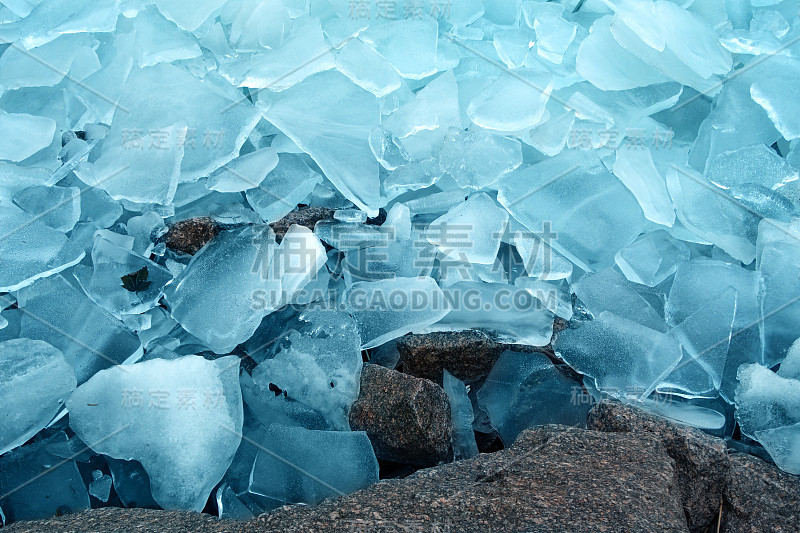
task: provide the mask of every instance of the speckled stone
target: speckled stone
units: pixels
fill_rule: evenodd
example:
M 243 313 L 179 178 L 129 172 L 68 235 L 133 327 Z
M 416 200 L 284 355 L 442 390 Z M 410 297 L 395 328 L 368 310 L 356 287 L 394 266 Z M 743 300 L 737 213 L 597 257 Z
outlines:
M 523 432 L 511 448 L 492 454 L 482 454 L 474 458 L 419 471 L 404 479 L 382 481 L 366 489 L 335 500 L 327 500 L 317 507 L 287 506 L 248 522 L 224 522 L 202 515 L 160 511 L 103 509 L 36 522 L 13 524 L 7 533 L 173 533 L 360 532 L 368 533 L 435 532 L 622 533 L 686 533 L 687 529 L 677 489 L 674 463 L 657 437 L 648 433 L 605 433 L 561 426 L 544 426 Z
M 411 376 L 373 364 L 366 364 L 362 370 L 359 397 L 352 407 L 349 416 L 351 430 L 366 431 L 378 459 L 417 466 L 431 466 L 447 459 L 449 453 L 453 430 L 450 415 L 449 401 L 443 389 L 431 381 Z
M 167 232 L 164 237 L 164 241 L 169 249 L 178 252 L 190 255 L 194 255 L 196 253 L 215 236 L 221 231 L 220 225 L 212 219 L 207 217 L 197 217 L 176 222 L 170 225 Z
M 279 220 L 270 224 L 276 235 L 277 242 L 281 242 L 285 234 L 291 226 L 295 224 L 303 226 L 313 230 L 318 221 L 323 220 L 332 219 L 334 211 L 332 208 L 320 207 L 300 206 Z
M 593 406 L 588 418 L 588 427 L 599 431 L 614 432 L 651 433 L 660 439 L 670 457 L 675 460 L 681 498 L 689 527 L 693 533 L 701 533 L 717 520 L 729 464 L 725 442 L 721 439 L 709 435 L 695 428 L 674 423 L 631 406 L 617 402 L 603 401 Z
M 775 466 L 750 455 L 734 454 L 730 456 L 730 468 L 725 490 L 721 531 L 725 533 L 800 533 L 800 477 L 783 472 Z

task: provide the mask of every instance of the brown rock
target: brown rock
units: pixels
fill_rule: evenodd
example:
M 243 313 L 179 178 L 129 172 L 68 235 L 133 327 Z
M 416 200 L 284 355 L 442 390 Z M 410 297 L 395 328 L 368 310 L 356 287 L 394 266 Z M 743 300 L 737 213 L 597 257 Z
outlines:
M 349 417 L 351 429 L 367 431 L 378 459 L 418 466 L 430 466 L 447 459 L 453 432 L 448 398 L 442 388 L 428 380 L 417 378 L 373 364 L 368 364 L 362 369 L 359 398 L 352 406 Z
M 523 433 L 510 449 L 420 471 L 404 479 L 382 481 L 369 488 L 335 500 L 327 500 L 317 507 L 287 506 L 249 522 L 241 523 L 218 521 L 206 516 L 172 512 L 103 509 L 37 522 L 13 524 L 7 533 L 160 533 L 166 531 L 178 533 L 355 532 L 374 533 L 433 532 L 621 533 L 685 533 L 687 529 L 678 494 L 673 461 L 658 438 L 648 433 L 604 433 L 560 426 L 543 426 Z
M 725 488 L 721 531 L 725 533 L 795 533 L 800 531 L 800 477 L 783 472 L 775 466 L 750 455 L 734 454 L 730 456 L 730 467 Z
M 164 239 L 167 247 L 174 251 L 191 255 L 196 253 L 215 236 L 221 231 L 220 225 L 212 219 L 207 217 L 196 217 L 177 222 L 170 225 Z
M 602 401 L 594 406 L 589 414 L 588 427 L 599 431 L 612 432 L 651 433 L 660 439 L 669 455 L 675 462 L 682 502 L 690 532 L 704 532 L 711 523 L 717 520 L 721 500 L 729 465 L 725 442 L 692 427 L 680 425 L 650 414 L 634 407 L 617 402 Z
M 313 230 L 317 222 L 321 220 L 332 219 L 334 211 L 332 208 L 320 207 L 302 206 L 289 213 L 281 219 L 270 224 L 277 237 L 277 242 L 280 243 L 288 229 L 295 224 L 303 226 Z

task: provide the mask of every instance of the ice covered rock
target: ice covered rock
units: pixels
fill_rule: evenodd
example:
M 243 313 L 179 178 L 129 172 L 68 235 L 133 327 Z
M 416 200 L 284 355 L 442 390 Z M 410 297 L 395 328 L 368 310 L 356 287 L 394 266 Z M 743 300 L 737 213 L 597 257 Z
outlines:
M 24 443 L 48 424 L 53 418 L 77 384 L 73 370 L 59 350 L 43 341 L 20 338 L 0 342 L 0 366 L 2 378 L 2 402 L 7 410 L 0 423 L 0 455 Z
M 302 428 L 273 425 L 267 429 L 264 440 L 259 443 L 259 450 L 252 470 L 249 491 L 278 502 L 291 503 L 317 504 L 326 498 L 335 498 L 366 487 L 378 481 L 378 464 L 369 440 L 364 432 L 307 430 Z
M 240 443 L 243 418 L 241 393 L 238 381 L 238 357 L 230 356 L 210 361 L 198 356 L 188 356 L 170 361 L 158 359 L 126 366 L 119 366 L 99 372 L 75 391 L 66 404 L 70 412 L 70 428 L 95 451 L 118 459 L 139 461 L 148 473 L 154 498 L 163 508 L 201 511 L 215 485 L 222 479 Z
M 310 77 L 290 89 L 264 98 L 263 115 L 314 159 L 328 178 L 344 196 L 371 215 L 376 215 L 380 204 L 380 184 L 378 176 L 378 164 L 373 155 L 368 142 L 369 133 L 379 122 L 379 108 L 375 96 L 362 89 L 341 74 L 334 72 L 324 72 Z

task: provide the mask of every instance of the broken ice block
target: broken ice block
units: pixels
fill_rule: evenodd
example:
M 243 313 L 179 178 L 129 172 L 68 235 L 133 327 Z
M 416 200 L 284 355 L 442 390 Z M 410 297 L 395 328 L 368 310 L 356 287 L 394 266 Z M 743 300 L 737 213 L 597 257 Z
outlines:
M 473 429 L 474 414 L 472 404 L 468 396 L 465 383 L 456 378 L 445 369 L 443 373 L 443 387 L 449 399 L 451 416 L 454 430 L 453 437 L 453 451 L 455 460 L 470 458 L 478 454 L 478 450 Z
M 790 140 L 800 138 L 800 123 L 796 117 L 800 111 L 795 94 L 795 77 L 797 72 L 796 67 L 791 76 L 754 81 L 750 89 L 750 93 L 754 101 L 764 108 L 777 129 L 785 139 Z
M 436 322 L 447 314 L 449 310 L 442 291 L 431 277 L 409 278 L 397 277 L 393 279 L 371 282 L 358 282 L 353 284 L 344 295 L 344 300 L 347 311 L 356 319 L 363 349 L 373 348 L 407 333 L 420 330 Z
M 250 492 L 286 503 L 302 503 L 314 505 L 325 499 L 344 495 L 366 487 L 378 481 L 378 464 L 371 444 L 365 432 L 308 430 L 303 428 L 274 425 L 267 429 L 265 440 L 260 443 L 259 450 L 251 475 Z
M 67 441 L 67 436 L 62 430 L 50 437 L 22 447 L 0 457 L 0 506 L 7 522 L 51 518 L 57 515 L 82 511 L 90 508 L 89 497 L 80 473 L 74 461 L 70 460 L 62 460 L 46 451 L 49 445 Z
M 677 325 L 685 321 L 694 313 L 718 300 L 721 293 L 732 286 L 736 292 L 736 310 L 728 355 L 722 378 L 720 393 L 727 399 L 732 400 L 736 382 L 736 372 L 740 365 L 746 363 L 761 362 L 764 352 L 763 343 L 761 339 L 762 313 L 760 301 L 761 283 L 761 274 L 735 265 L 713 260 L 697 259 L 680 264 L 676 271 L 667 301 L 665 312 L 670 325 Z M 724 342 L 725 336 L 721 336 L 718 341 Z M 715 328 L 721 324 L 715 324 Z
M 299 424 L 317 429 L 348 430 L 349 426 L 347 414 L 352 404 L 358 396 L 362 363 L 360 339 L 354 333 L 356 326 L 355 321 L 345 313 L 339 313 L 327 310 L 307 312 L 300 318 L 309 325 L 300 332 L 292 332 L 288 337 L 289 345 L 279 349 L 274 358 L 264 360 L 252 371 L 253 381 L 261 390 L 247 391 L 254 396 L 244 395 L 248 405 L 260 420 L 267 425 L 275 421 L 292 425 Z M 298 420 L 297 413 L 305 413 Z
M 655 330 L 664 332 L 667 328 L 663 318 L 652 306 L 636 289 L 635 285 L 627 280 L 612 267 L 610 267 L 594 274 L 590 274 L 582 278 L 571 287 L 573 291 L 595 317 L 605 311 L 611 311 L 617 316 L 625 318 Z
M 0 207 L 0 255 L 4 258 L 0 265 L 0 291 L 14 291 L 29 285 L 38 279 L 53 275 L 78 263 L 86 255 L 79 245 L 68 239 L 64 233 L 46 225 L 35 216 L 27 213 L 13 206 Z
M 392 21 L 378 25 L 373 25 L 359 35 L 359 39 L 368 44 L 389 62 L 402 77 L 412 79 L 422 79 L 437 72 L 436 63 L 438 32 L 438 25 L 432 18 L 419 18 L 415 17 Z
M 21 338 L 0 342 L 0 379 L 2 383 L 0 398 L 5 414 L 0 420 L 0 455 L 24 443 L 48 424 L 58 412 L 67 397 L 77 385 L 74 372 L 59 350 L 43 341 Z
M 800 343 L 796 339 L 787 352 L 785 359 L 781 362 L 780 367 L 777 372 L 778 375 L 785 378 L 800 380 Z
M 409 163 L 409 156 L 401 141 L 384 128 L 377 126 L 370 131 L 369 140 L 369 144 L 373 154 L 383 168 L 390 171 L 394 170 L 398 167 Z
M 760 444 L 764 447 L 780 469 L 792 474 L 796 475 L 800 474 L 800 423 L 756 432 L 756 437 Z
M 224 192 L 238 192 L 259 187 L 264 179 L 279 163 L 279 156 L 273 148 L 263 148 L 236 158 L 224 165 L 209 176 L 207 184 L 209 189 Z
M 648 148 L 636 146 L 632 148 L 619 148 L 616 152 L 616 159 L 613 166 L 613 172 L 635 196 L 644 213 L 646 218 L 661 225 L 672 226 L 675 220 L 675 213 L 672 201 L 667 191 L 665 180 L 656 168 Z
M 70 284 L 64 277 L 58 275 L 37 282 L 27 290 L 24 305 L 19 307 L 22 313 L 20 329 L 20 337 L 43 340 L 59 349 L 73 368 L 79 385 L 100 370 L 109 366 L 121 364 L 127 360 L 137 358 L 142 354 L 139 339 L 118 320 L 105 310 L 97 305 L 79 289 Z
M 736 418 L 740 425 L 742 432 L 751 437 L 757 439 L 756 434 L 761 431 L 792 425 L 800 423 L 800 381 L 781 377 L 764 366 L 757 364 L 746 364 L 739 367 L 737 376 L 739 381 L 735 394 Z
M 572 296 L 567 288 L 565 287 L 528 277 L 520 276 L 514 281 L 514 285 L 526 290 L 537 299 L 549 310 L 555 315 L 568 321 L 572 318 L 573 311 L 572 306 Z
M 478 193 L 471 196 L 464 202 L 454 207 L 442 216 L 431 222 L 425 233 L 428 242 L 437 246 L 440 250 L 451 258 L 481 264 L 491 264 L 495 261 L 500 245 L 500 240 L 508 219 L 508 213 L 500 207 L 485 193 Z
M 239 359 L 234 355 L 210 361 L 198 356 L 187 356 L 169 361 L 159 359 L 108 369 L 98 373 L 74 392 L 67 403 L 70 414 L 70 427 L 97 452 L 119 459 L 139 461 L 148 473 L 154 498 L 164 509 L 202 510 L 212 489 L 222 478 L 240 443 L 243 418 L 243 409 L 238 379 Z
M 322 183 L 323 179 L 317 172 L 310 168 L 300 156 L 292 154 L 281 153 L 277 164 L 256 187 L 248 187 L 246 194 L 247 200 L 251 207 L 256 211 L 263 221 L 269 223 L 277 221 L 290 212 L 301 202 L 307 198 L 318 184 Z
M 14 203 L 30 214 L 36 217 L 48 226 L 63 232 L 70 232 L 81 216 L 81 209 L 80 190 L 76 187 L 60 187 L 54 186 L 50 187 L 42 185 L 25 188 L 14 195 Z
M 249 226 L 222 232 L 196 254 L 182 274 L 167 287 L 166 294 L 172 317 L 180 323 L 183 328 L 203 341 L 217 353 L 228 353 L 237 345 L 251 336 L 265 315 L 273 310 L 280 290 L 280 278 L 274 276 L 273 257 L 277 247 L 272 230 L 267 226 Z M 221 307 L 218 302 L 226 302 Z
M 37 152 L 51 145 L 55 131 L 56 123 L 52 118 L 25 114 L 8 113 L 0 109 L 0 129 L 11 134 L 4 135 L 0 141 L 0 160 L 8 160 L 14 162 L 18 162 L 28 158 Z
M 167 20 L 152 7 L 141 10 L 134 20 L 135 41 L 138 64 L 141 68 L 165 62 L 170 62 L 198 57 L 203 54 L 196 41 L 184 33 L 173 23 Z
M 357 39 L 352 39 L 340 49 L 335 58 L 337 69 L 362 88 L 369 91 L 379 98 L 387 95 L 400 88 L 403 80 L 396 70 L 384 58 L 368 45 Z
M 110 457 L 105 457 L 112 477 L 115 492 L 124 506 L 130 508 L 158 508 L 158 504 L 152 499 L 149 477 L 139 462 L 114 459 Z
M 518 167 L 522 162 L 522 153 L 520 141 L 480 131 L 462 131 L 450 127 L 439 154 L 439 161 L 442 171 L 447 172 L 453 177 L 460 187 L 480 190 L 492 184 L 503 175 Z
M 507 350 L 501 355 L 478 393 L 478 404 L 488 413 L 492 426 L 497 430 L 506 446 L 510 446 L 522 431 L 532 426 L 545 424 L 584 425 L 591 403 L 590 398 L 585 398 L 580 383 L 569 377 L 569 370 L 556 368 L 546 355 L 538 353 L 523 353 Z
M 676 239 L 664 230 L 657 230 L 642 235 L 629 245 L 617 252 L 615 262 L 626 278 L 633 282 L 653 287 L 658 285 L 674 273 L 680 263 L 689 259 L 691 253 L 685 243 Z
M 93 471 L 92 475 L 94 479 L 89 485 L 88 490 L 90 495 L 102 502 L 108 502 L 113 482 L 112 477 L 108 475 L 104 475 L 99 471 Z
M 474 97 L 467 106 L 467 115 L 477 125 L 485 129 L 504 131 L 516 131 L 535 126 L 542 118 L 553 87 L 552 76 L 548 73 L 536 73 L 522 69 L 516 69 L 513 74 L 504 73 L 495 81 Z
M 225 3 L 224 0 L 201 0 L 197 1 L 177 0 L 156 0 L 155 3 L 161 13 L 168 19 L 173 21 L 181 28 L 187 31 L 195 31 L 212 15 L 219 11 Z
M 498 183 L 498 200 L 510 214 L 532 232 L 541 232 L 546 228 L 549 233 L 549 244 L 585 270 L 592 271 L 612 264 L 615 253 L 634 240 L 646 223 L 641 208 L 632 193 L 607 170 L 597 155 L 586 151 L 575 150 L 565 152 L 535 165 L 506 174 Z M 552 225 L 545 228 L 545 221 Z
M 572 274 L 573 264 L 538 236 L 549 238 L 546 233 L 536 234 L 532 232 L 519 230 L 513 232 L 512 241 L 523 262 L 526 271 L 530 277 L 545 280 L 556 280 L 569 278 Z
M 510 285 L 499 283 L 486 283 L 478 281 L 462 281 L 443 289 L 445 299 L 452 310 L 428 329 L 432 331 L 460 331 L 468 329 L 479 329 L 490 332 L 498 341 L 513 344 L 524 344 L 534 346 L 546 346 L 552 338 L 554 316 L 550 310 L 527 290 Z
M 593 320 L 587 321 L 572 329 L 567 329 L 559 334 L 555 348 L 556 352 L 575 370 L 593 378 L 601 391 L 616 397 L 646 398 L 656 387 L 678 364 L 682 356 L 680 342 L 668 335 L 606 311 L 601 313 Z
M 323 72 L 310 77 L 295 86 L 276 94 L 265 95 L 262 105 L 264 117 L 290 138 L 302 149 L 312 157 L 327 177 L 345 197 L 372 216 L 377 216 L 380 201 L 380 183 L 378 175 L 378 164 L 369 146 L 368 139 L 370 131 L 379 123 L 380 117 L 378 102 L 375 96 L 359 87 L 341 74 L 334 72 Z

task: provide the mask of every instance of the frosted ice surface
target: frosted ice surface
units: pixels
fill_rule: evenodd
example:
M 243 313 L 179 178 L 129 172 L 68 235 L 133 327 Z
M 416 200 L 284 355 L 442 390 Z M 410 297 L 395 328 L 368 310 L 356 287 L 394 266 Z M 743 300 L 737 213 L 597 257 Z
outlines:
M 657 230 L 642 235 L 629 245 L 617 252 L 615 259 L 616 265 L 630 281 L 654 288 L 674 273 L 680 263 L 689 259 L 690 251 L 684 242 L 676 239 L 664 230 Z
M 467 115 L 476 125 L 490 130 L 515 131 L 532 127 L 540 121 L 544 114 L 553 87 L 552 76 L 548 74 L 530 72 L 519 68 L 513 75 L 505 73 L 473 98 L 467 107 Z
M 755 247 L 753 242 L 758 222 L 758 217 L 731 199 L 724 190 L 712 184 L 701 174 L 691 169 L 672 166 L 667 173 L 668 189 L 675 203 L 678 218 L 687 229 L 696 235 L 713 243 L 736 259 L 746 264 L 751 263 L 755 256 Z
M 513 344 L 525 344 L 533 346 L 544 346 L 550 342 L 553 331 L 553 314 L 543 303 L 524 289 L 501 283 L 485 283 L 478 281 L 461 281 L 443 289 L 446 300 L 453 309 L 429 329 L 433 331 L 460 331 L 468 329 L 480 329 L 490 333 L 501 342 Z
M 372 47 L 357 39 L 353 39 L 343 46 L 335 56 L 336 68 L 359 86 L 380 98 L 387 95 L 400 88 L 403 80 L 399 73 L 380 55 Z
M 30 187 L 16 193 L 13 198 L 14 203 L 30 214 L 36 217 L 42 222 L 55 229 L 64 232 L 69 232 L 79 220 L 81 213 L 79 189 L 75 187 L 50 187 L 42 185 Z
M 73 368 L 79 384 L 84 382 L 96 372 L 111 365 L 120 364 L 131 358 L 138 358 L 141 354 L 141 346 L 137 337 L 118 320 L 105 310 L 97 305 L 79 289 L 73 286 L 61 274 L 39 281 L 27 289 L 24 304 L 20 306 L 23 313 L 20 328 L 20 337 L 43 340 L 59 349 Z
M 450 127 L 439 154 L 439 160 L 442 171 L 449 173 L 460 187 L 478 190 L 489 186 L 502 176 L 518 167 L 522 162 L 522 153 L 520 141 L 480 131 L 461 131 Z
M 274 233 L 268 226 L 249 226 L 222 232 L 196 254 L 182 274 L 167 287 L 166 296 L 172 317 L 179 322 L 184 329 L 201 340 L 217 353 L 228 353 L 238 344 L 249 338 L 255 331 L 264 316 L 273 310 L 274 299 L 280 289 L 280 279 L 274 276 L 273 259 L 276 248 Z M 222 301 L 226 302 L 222 307 L 218 304 Z
M 249 491 L 282 502 L 316 504 L 327 498 L 334 498 L 366 487 L 378 481 L 378 464 L 368 437 L 365 432 L 307 430 L 302 428 L 273 425 L 267 431 L 253 466 Z
M 339 313 L 328 310 L 320 310 L 307 313 L 301 317 L 308 325 L 303 331 L 291 333 L 289 337 L 290 345 L 279 350 L 274 358 L 261 362 L 253 372 L 253 382 L 261 389 L 253 391 L 253 396 L 245 396 L 248 405 L 260 420 L 267 424 L 276 421 L 292 425 L 299 424 L 320 429 L 349 430 L 348 412 L 352 404 L 358 397 L 362 364 L 361 345 L 358 335 L 354 334 L 356 327 L 354 320 L 345 313 Z
M 411 18 L 393 21 L 371 27 L 359 35 L 359 39 L 371 46 L 392 65 L 397 72 L 405 78 L 419 80 L 436 73 L 436 63 L 438 32 L 438 24 L 432 18 Z
M 798 179 L 798 173 L 790 167 L 788 163 L 773 150 L 764 144 L 756 144 L 740 148 L 736 150 L 719 154 L 710 159 L 706 174 L 709 181 L 724 188 L 728 188 L 745 184 L 757 184 L 768 188 L 775 189 Z
M 736 371 L 741 364 L 762 361 L 764 350 L 761 338 L 762 321 L 761 294 L 761 274 L 735 265 L 718 261 L 701 259 L 686 262 L 681 264 L 675 274 L 667 300 L 666 313 L 670 325 L 677 325 L 686 320 L 698 310 L 711 305 L 715 302 L 719 305 L 720 294 L 732 286 L 736 292 L 736 312 L 733 324 L 733 332 L 720 390 L 724 397 L 732 399 L 736 381 Z M 725 336 L 720 336 L 717 340 L 724 341 Z M 722 315 L 717 318 L 722 322 Z
M 377 126 L 370 132 L 369 139 L 370 147 L 374 155 L 384 169 L 391 171 L 398 167 L 409 163 L 409 156 L 401 141 L 390 132 L 384 128 Z
M 635 196 L 647 219 L 666 226 L 673 226 L 675 219 L 675 213 L 672 201 L 667 191 L 666 182 L 655 166 L 650 151 L 647 147 L 622 147 L 616 150 L 616 157 L 613 167 L 613 172 Z
M 245 194 L 248 202 L 264 221 L 268 223 L 277 221 L 294 209 L 301 202 L 311 194 L 315 187 L 323 181 L 322 176 L 307 165 L 300 156 L 293 154 L 281 153 L 277 164 L 256 187 L 249 187 Z
M 243 418 L 241 393 L 238 381 L 239 357 L 229 356 L 210 361 L 198 356 L 188 356 L 170 361 L 156 359 L 127 366 L 119 366 L 99 372 L 74 392 L 67 403 L 70 414 L 70 428 L 95 451 L 117 459 L 138 460 L 148 473 L 154 499 L 165 509 L 202 510 L 211 491 L 224 475 L 240 443 Z
M 94 497 L 103 502 L 107 502 L 109 499 L 111 490 L 113 483 L 112 477 L 108 475 L 103 475 L 98 471 L 94 471 L 93 477 L 96 473 L 101 474 L 90 483 L 88 489 L 89 494 Z
M 451 418 L 454 430 L 453 435 L 453 446 L 454 460 L 467 459 L 478 454 L 478 450 L 473 429 L 474 414 L 472 404 L 468 396 L 465 384 L 445 369 L 443 373 L 443 387 L 449 399 Z
M 15 207 L 0 207 L 0 254 L 4 258 L 0 265 L 0 291 L 13 291 L 29 285 L 38 279 L 55 274 L 76 264 L 84 257 L 85 253 L 77 244 L 67 238 L 65 234 L 46 225 L 36 217 Z
M 409 278 L 399 277 L 393 279 L 370 282 L 358 282 L 353 284 L 344 295 L 344 300 L 347 311 L 356 319 L 363 349 L 375 347 L 410 332 L 418 331 L 433 324 L 446 315 L 449 311 L 444 295 L 434 279 L 429 277 Z
M 641 210 L 635 198 L 625 186 L 605 168 L 597 155 L 589 152 L 575 150 L 565 152 L 532 166 L 514 171 L 504 176 L 498 183 L 498 200 L 510 214 L 532 232 L 542 232 L 548 221 L 552 240 L 549 244 L 579 266 L 590 271 L 612 264 L 615 253 L 634 240 L 646 223 Z
M 778 368 L 777 374 L 782 377 L 800 380 L 800 343 L 796 340 L 787 351 L 785 359 L 781 363 L 779 370 Z
M 220 10 L 225 4 L 225 0 L 155 0 L 155 3 L 161 13 L 168 19 L 173 21 L 181 28 L 188 31 L 195 31 L 211 16 Z
M 485 193 L 478 193 L 471 196 L 464 202 L 453 207 L 445 214 L 430 223 L 426 231 L 426 239 L 432 244 L 437 245 L 442 252 L 455 259 L 481 264 L 493 264 L 500 246 L 500 239 L 508 219 L 508 213 L 500 207 Z
M 79 512 L 90 508 L 89 498 L 79 470 L 75 462 L 71 460 L 63 460 L 49 453 L 47 449 L 50 445 L 67 442 L 67 436 L 62 430 L 49 437 L 24 446 L 0 457 L 0 505 L 7 521 L 33 520 L 51 518 L 59 513 Z
M 765 448 L 780 469 L 795 475 L 800 474 L 800 423 L 756 432 L 756 437 L 761 445 Z
M 224 165 L 209 176 L 207 183 L 209 189 L 221 192 L 238 192 L 259 187 L 264 178 L 279 164 L 279 156 L 273 148 L 263 148 L 236 158 Z
M 550 283 L 540 280 L 528 277 L 521 276 L 514 280 L 514 285 L 526 290 L 537 299 L 549 310 L 557 316 L 569 321 L 572 317 L 572 297 L 569 290 L 565 286 Z
M 585 276 L 572 286 L 573 291 L 595 317 L 605 311 L 610 311 L 621 317 L 659 331 L 666 331 L 666 325 L 663 318 L 637 290 L 634 284 L 630 282 L 611 266 L 599 272 Z
M 646 398 L 666 376 L 675 368 L 682 358 L 680 343 L 673 337 L 606 311 L 593 320 L 585 322 L 576 328 L 562 331 L 559 335 L 554 349 L 573 369 L 595 379 L 598 389 L 613 396 Z
M 57 413 L 68 396 L 77 385 L 74 372 L 59 350 L 43 341 L 20 338 L 0 342 L 0 376 L 2 376 L 2 391 L 0 397 L 5 410 L 5 415 L 0 421 L 0 455 L 24 443 L 46 426 Z
M 22 161 L 51 145 L 57 124 L 52 118 L 19 113 L 9 113 L 0 109 L 0 129 L 7 132 L 14 132 L 3 136 L 0 140 L 0 159 L 15 162 Z
M 368 139 L 370 131 L 378 124 L 380 115 L 376 98 L 337 72 L 325 72 L 313 76 L 291 88 L 267 98 L 263 110 L 264 117 L 276 126 L 314 159 L 326 176 L 344 196 L 372 216 L 377 216 L 380 201 L 380 184 L 378 174 L 378 164 L 369 146 Z
M 536 425 L 561 424 L 573 426 L 585 424 L 585 419 L 590 407 L 590 402 L 575 401 L 583 397 L 580 383 L 567 377 L 566 371 L 562 371 L 555 367 L 548 357 L 539 353 L 523 353 L 507 350 L 500 356 L 477 395 L 479 404 L 488 414 L 492 425 L 499 433 L 505 445 L 509 447 L 523 430 Z
M 800 423 L 800 381 L 781 377 L 765 367 L 757 364 L 747 364 L 741 366 L 738 371 L 739 384 L 736 388 L 735 402 L 736 408 L 736 417 L 744 433 L 752 438 L 758 439 L 757 434 L 762 431 L 781 427 L 794 425 Z

